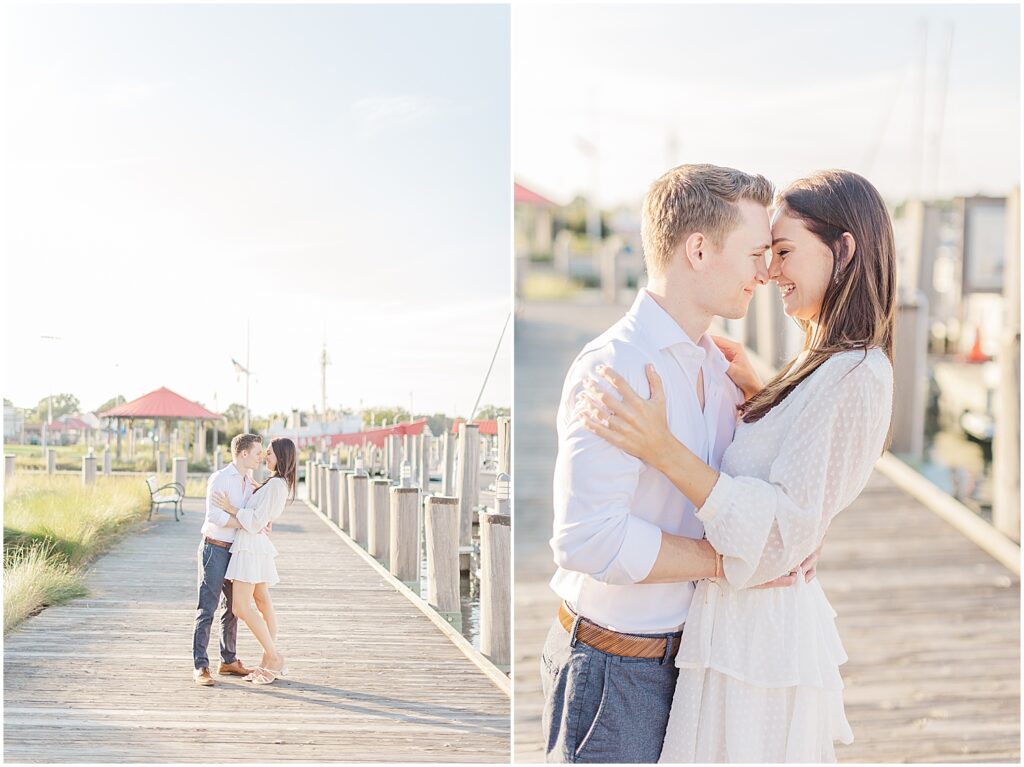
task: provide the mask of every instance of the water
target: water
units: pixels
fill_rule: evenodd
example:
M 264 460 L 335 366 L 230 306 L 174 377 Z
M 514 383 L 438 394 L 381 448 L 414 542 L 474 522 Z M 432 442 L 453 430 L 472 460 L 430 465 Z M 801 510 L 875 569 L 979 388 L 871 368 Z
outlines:
M 947 414 L 940 413 L 936 399 L 932 398 L 926 412 L 924 458 L 916 460 L 904 454 L 895 454 L 902 460 L 942 490 L 952 496 L 987 521 L 992 521 L 992 467 L 991 444 L 984 445 L 968 438 L 954 418 Z
M 475 576 L 471 578 L 468 574 L 462 573 L 460 579 L 460 604 L 462 621 L 461 632 L 476 650 L 480 651 L 480 594 L 479 581 Z M 426 602 L 427 596 L 427 571 L 426 560 L 422 557 L 421 561 L 419 594 Z M 479 567 L 478 556 L 474 554 L 471 561 L 471 567 L 475 573 Z M 474 544 L 479 544 L 478 539 L 474 539 Z

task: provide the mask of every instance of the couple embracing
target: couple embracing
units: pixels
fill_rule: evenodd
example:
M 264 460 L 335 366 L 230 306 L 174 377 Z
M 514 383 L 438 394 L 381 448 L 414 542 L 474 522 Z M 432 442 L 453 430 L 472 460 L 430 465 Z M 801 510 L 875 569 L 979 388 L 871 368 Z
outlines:
M 649 281 L 625 317 L 582 349 L 567 374 L 558 415 L 559 450 L 555 469 L 553 550 L 558 568 L 550 585 L 563 600 L 542 651 L 546 759 L 556 762 L 835 762 L 834 741 L 853 742 L 844 710 L 839 666 L 846 660 L 830 604 L 813 574 L 830 521 L 859 495 L 885 445 L 892 412 L 895 252 L 891 220 L 877 189 L 857 174 L 835 170 L 816 173 L 777 193 L 764 177 L 710 165 L 683 165 L 655 181 L 644 200 L 642 236 Z M 767 383 L 761 381 L 740 344 L 707 334 L 713 317 L 743 318 L 755 289 L 776 282 L 787 314 L 804 329 L 803 350 Z
M 220 602 L 222 608 L 219 674 L 240 676 L 255 684 L 270 684 L 287 673 L 284 657 L 276 646 L 277 622 L 269 589 L 280 581 L 274 560 L 278 553 L 270 539 L 273 521 L 282 515 L 289 496 L 294 497 L 296 482 L 296 447 L 289 438 L 274 438 L 264 450 L 260 435 L 240 434 L 231 440 L 232 462 L 212 475 L 208 482 L 205 517 L 198 554 L 198 603 L 193 635 L 194 681 L 201 686 L 213 686 L 207 652 L 214 615 Z M 263 649 L 263 655 L 259 665 L 252 669 L 246 668 L 236 654 L 237 625 L 239 617 L 245 622 Z M 271 477 L 262 484 L 256 484 L 250 474 L 265 461 Z

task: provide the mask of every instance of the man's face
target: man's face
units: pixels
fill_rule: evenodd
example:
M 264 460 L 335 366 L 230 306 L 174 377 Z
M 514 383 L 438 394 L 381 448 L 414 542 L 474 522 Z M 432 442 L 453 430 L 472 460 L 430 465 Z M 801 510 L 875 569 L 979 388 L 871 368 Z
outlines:
M 261 443 L 255 443 L 253 446 L 242 452 L 242 460 L 243 466 L 247 469 L 255 469 L 261 465 L 263 453 L 263 447 Z
M 767 207 L 750 200 L 741 200 L 736 203 L 739 210 L 739 221 L 720 245 L 706 241 L 705 256 L 708 260 L 708 267 L 703 274 L 702 294 L 706 309 L 712 314 L 731 319 L 739 319 L 746 315 L 756 285 L 765 285 L 768 279 L 766 255 L 771 243 L 771 230 Z

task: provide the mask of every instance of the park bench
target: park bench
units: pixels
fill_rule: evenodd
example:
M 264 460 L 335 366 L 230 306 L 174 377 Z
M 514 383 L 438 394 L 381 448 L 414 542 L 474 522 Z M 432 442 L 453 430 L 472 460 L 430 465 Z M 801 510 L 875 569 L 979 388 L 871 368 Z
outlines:
M 181 503 L 185 496 L 184 488 L 180 483 L 174 482 L 158 487 L 156 477 L 151 475 L 146 481 L 151 497 L 151 504 L 149 516 L 151 520 L 154 510 L 163 505 L 173 505 L 175 520 L 179 522 L 182 515 Z

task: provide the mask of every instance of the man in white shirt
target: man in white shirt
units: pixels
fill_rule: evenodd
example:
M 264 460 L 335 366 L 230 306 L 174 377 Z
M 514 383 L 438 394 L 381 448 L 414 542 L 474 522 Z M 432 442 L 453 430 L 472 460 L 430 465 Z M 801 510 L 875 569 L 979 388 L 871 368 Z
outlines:
M 715 469 L 733 437 L 741 394 L 726 374 L 729 363 L 707 334 L 713 316 L 744 317 L 755 287 L 768 281 L 765 255 L 772 241 L 768 213 L 774 188 L 765 178 L 711 165 L 681 165 L 652 184 L 643 204 L 642 237 L 649 279 L 626 316 L 580 351 L 565 379 L 558 416 L 559 450 L 554 473 L 554 534 L 550 542 L 558 568 L 550 584 L 563 601 L 541 655 L 547 761 L 558 762 L 655 763 L 660 753 L 678 672 L 674 661 L 696 579 L 716 575 L 717 555 L 705 539 L 694 507 L 669 479 L 586 429 L 575 413 L 585 383 L 603 364 L 615 370 L 642 396 L 650 396 L 644 365 L 652 364 L 664 382 L 670 426 L 675 436 Z
M 201 530 L 203 536 L 198 550 L 198 601 L 193 640 L 194 669 L 192 678 L 199 686 L 212 686 L 214 682 L 210 674 L 207 651 L 213 619 L 219 602 L 222 606 L 219 674 L 245 676 L 251 672 L 236 656 L 237 619 L 232 610 L 232 582 L 224 577 L 231 557 L 230 550 L 236 532 L 235 528 L 226 527 L 231 517 L 211 502 L 215 493 L 227 493 L 230 501 L 236 508 L 244 508 L 252 495 L 254 487 L 251 472 L 261 464 L 264 454 L 261 436 L 252 434 L 238 434 L 231 440 L 232 462 L 210 476 L 207 487 L 205 520 Z

